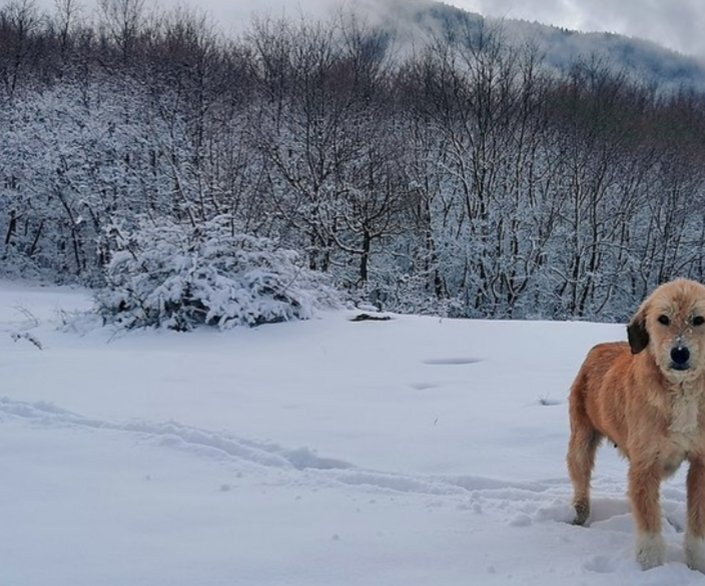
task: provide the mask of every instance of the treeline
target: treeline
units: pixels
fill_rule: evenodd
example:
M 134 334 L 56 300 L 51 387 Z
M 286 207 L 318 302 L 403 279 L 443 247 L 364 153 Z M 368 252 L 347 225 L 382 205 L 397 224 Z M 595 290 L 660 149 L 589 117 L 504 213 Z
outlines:
M 4 270 L 98 285 L 111 252 L 108 231 L 114 223 L 167 217 L 196 227 L 224 213 L 235 217 L 242 232 L 271 238 L 303 253 L 310 268 L 327 273 L 353 298 L 379 303 L 386 309 L 476 317 L 624 319 L 654 285 L 677 275 L 705 280 L 705 98 L 694 92 L 667 93 L 633 81 L 610 66 L 588 59 L 560 75 L 543 67 L 540 54 L 528 47 L 516 47 L 497 30 L 458 29 L 411 49 L 396 44 L 390 34 L 347 14 L 327 22 L 259 20 L 237 38 L 223 38 L 199 15 L 182 11 L 148 16 L 142 0 L 103 0 L 95 21 L 83 19 L 73 0 L 60 0 L 52 16 L 41 16 L 30 1 L 6 3 L 0 10 L 0 232 Z

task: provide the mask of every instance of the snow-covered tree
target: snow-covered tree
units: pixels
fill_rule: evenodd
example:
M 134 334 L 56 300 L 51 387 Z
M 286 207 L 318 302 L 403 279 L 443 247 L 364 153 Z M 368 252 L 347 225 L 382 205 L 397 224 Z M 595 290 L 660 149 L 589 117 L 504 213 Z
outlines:
M 195 227 L 166 220 L 155 223 L 142 218 L 132 230 L 117 223 L 107 228 L 107 238 L 113 253 L 107 268 L 107 285 L 97 293 L 98 310 L 105 320 L 125 328 L 160 326 L 181 331 L 189 330 L 199 325 L 212 325 L 224 329 L 239 325 L 253 326 L 267 323 L 312 318 L 318 309 L 335 306 L 339 301 L 324 276 L 303 267 L 296 252 L 276 246 L 271 240 L 246 235 L 236 230 L 234 218 L 220 215 Z

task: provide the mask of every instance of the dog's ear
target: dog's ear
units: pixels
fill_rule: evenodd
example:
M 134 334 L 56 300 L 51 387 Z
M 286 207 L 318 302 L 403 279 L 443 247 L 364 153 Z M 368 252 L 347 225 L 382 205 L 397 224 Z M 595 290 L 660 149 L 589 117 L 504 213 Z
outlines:
M 627 327 L 628 339 L 632 354 L 637 354 L 646 348 L 649 342 L 649 334 L 646 328 L 647 303 L 644 303 L 633 317 Z

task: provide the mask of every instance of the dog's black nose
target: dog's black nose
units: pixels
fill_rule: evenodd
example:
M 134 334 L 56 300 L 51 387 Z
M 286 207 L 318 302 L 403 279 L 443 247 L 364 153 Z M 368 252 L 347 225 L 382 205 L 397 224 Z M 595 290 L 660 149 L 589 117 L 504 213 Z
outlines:
M 690 353 L 688 348 L 679 346 L 672 348 L 671 353 L 671 358 L 674 364 L 681 366 L 686 364 L 690 357 Z

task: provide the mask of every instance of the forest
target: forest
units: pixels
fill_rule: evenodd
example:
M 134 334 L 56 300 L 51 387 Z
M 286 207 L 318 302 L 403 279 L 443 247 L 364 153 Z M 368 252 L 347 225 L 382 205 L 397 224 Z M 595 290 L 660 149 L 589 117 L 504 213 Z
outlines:
M 344 12 L 326 20 L 255 18 L 240 35 L 225 35 L 202 15 L 184 10 L 148 14 L 143 0 L 102 0 L 96 18 L 87 19 L 74 0 L 59 0 L 54 11 L 45 16 L 28 0 L 0 4 L 0 244 L 3 274 L 101 286 L 116 245 L 115 233 L 174 224 L 197 230 L 227 216 L 234 230 L 298 253 L 305 268 L 322 273 L 350 302 L 366 301 L 386 310 L 478 318 L 624 320 L 653 286 L 678 275 L 705 281 L 705 96 L 690 88 L 667 89 L 635 79 L 620 69 L 588 55 L 560 72 L 544 66 L 542 52 L 529 43 L 514 45 L 500 27 L 455 27 L 451 33 L 433 35 L 412 47 L 400 45 L 390 31 Z

